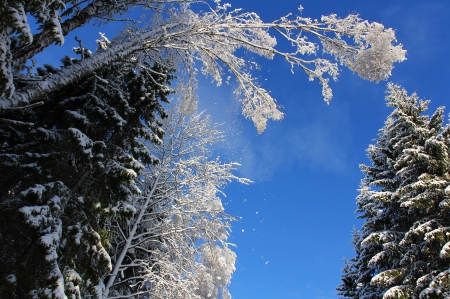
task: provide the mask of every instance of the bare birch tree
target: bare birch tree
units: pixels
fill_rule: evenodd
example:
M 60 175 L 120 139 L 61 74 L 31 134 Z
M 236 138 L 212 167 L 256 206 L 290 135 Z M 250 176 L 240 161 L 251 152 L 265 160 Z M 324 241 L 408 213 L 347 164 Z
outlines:
M 147 168 L 136 180 L 142 193 L 134 198 L 132 205 L 133 217 L 125 221 L 114 216 L 110 221 L 111 248 L 110 253 L 113 269 L 106 280 L 103 298 L 178 298 L 215 298 L 220 294 L 221 298 L 231 298 L 226 287 L 234 270 L 235 255 L 229 248 L 227 240 L 230 230 L 230 222 L 234 219 L 225 213 L 220 196 L 224 186 L 234 180 L 247 184 L 249 180 L 237 177 L 231 173 L 238 164 L 232 163 L 222 163 L 216 159 L 211 161 L 208 146 L 218 141 L 220 134 L 216 127 L 212 126 L 209 117 L 202 114 L 189 115 L 177 108 L 168 112 L 169 117 L 163 121 L 163 129 L 167 132 L 163 144 L 148 144 L 149 150 L 157 156 L 160 162 Z

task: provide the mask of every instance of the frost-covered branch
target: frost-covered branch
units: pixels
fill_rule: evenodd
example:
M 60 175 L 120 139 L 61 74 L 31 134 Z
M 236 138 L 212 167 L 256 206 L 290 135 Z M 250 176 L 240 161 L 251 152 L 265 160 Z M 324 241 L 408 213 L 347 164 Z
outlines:
M 220 85 L 227 70 L 236 80 L 238 84 L 236 94 L 242 102 L 244 116 L 253 120 L 259 133 L 265 129 L 267 119 L 278 120 L 284 117 L 273 97 L 260 84 L 254 76 L 254 69 L 259 67 L 237 51 L 244 48 L 248 53 L 270 59 L 279 56 L 285 59 L 293 72 L 297 66 L 307 74 L 310 80 L 317 79 L 322 86 L 322 94 L 327 103 L 332 97 L 332 92 L 328 84 L 330 78 L 336 81 L 339 74 L 338 64 L 344 65 L 365 79 L 377 82 L 388 78 L 393 68 L 393 63 L 405 60 L 405 51 L 400 43 L 396 45 L 395 32 L 391 29 L 385 29 L 383 25 L 375 22 L 370 23 L 353 14 L 341 19 L 335 15 L 323 16 L 320 21 L 290 14 L 272 22 L 263 22 L 256 13 L 231 10 L 228 4 L 222 6 L 218 4 L 216 8 L 204 13 L 197 13 L 190 9 L 188 4 L 173 5 L 169 11 L 152 14 L 146 27 L 140 28 L 130 26 L 114 39 L 110 47 L 96 53 L 91 57 L 62 68 L 44 82 L 33 82 L 20 89 L 5 95 L 1 100 L 1 108 L 25 105 L 45 98 L 47 93 L 58 89 L 115 61 L 128 60 L 138 63 L 147 60 L 178 69 L 182 73 L 186 74 L 184 89 L 188 103 L 195 104 L 195 87 L 196 61 L 200 62 L 202 66 L 200 71 L 205 75 L 209 75 Z M 291 52 L 276 47 L 277 41 L 271 30 L 281 38 L 289 41 L 293 48 Z
M 178 106 L 170 111 L 162 127 L 166 133 L 164 141 L 160 144 L 148 144 L 149 150 L 158 157 L 160 163 L 151 166 L 137 177 L 137 181 L 142 189 L 142 195 L 135 196 L 133 205 L 135 209 L 134 214 L 120 233 L 113 233 L 111 254 L 114 267 L 105 284 L 103 298 L 127 298 L 146 294 L 152 298 L 206 298 L 202 292 L 209 290 L 211 298 L 216 298 L 220 292 L 226 299 L 228 292 L 226 287 L 230 280 L 234 267 L 235 254 L 228 248 L 227 238 L 229 234 L 232 217 L 225 214 L 219 194 L 223 194 L 221 190 L 226 184 L 234 180 L 247 184 L 251 181 L 237 177 L 231 173 L 237 165 L 236 163 L 222 163 L 217 160 L 209 160 L 209 150 L 205 146 L 220 139 L 220 133 L 215 126 L 211 126 L 209 117 L 201 114 L 188 115 Z M 114 218 L 111 224 L 111 232 L 125 224 Z M 221 254 L 225 257 L 216 260 Z M 216 277 L 223 277 L 218 282 Z M 204 280 L 209 277 L 214 279 Z
M 24 69 L 26 62 L 37 54 L 40 53 L 47 47 L 54 43 L 63 44 L 65 37 L 71 32 L 93 21 L 100 23 L 106 23 L 112 21 L 120 21 L 135 24 L 135 20 L 123 19 L 117 18 L 117 14 L 123 14 L 131 8 L 140 7 L 146 9 L 156 10 L 167 4 L 183 2 L 191 2 L 191 0 L 118 0 L 111 2 L 100 0 L 54 0 L 48 1 L 40 6 L 37 1 L 31 4 L 21 1 L 15 1 L 14 5 L 2 12 L 2 17 L 14 19 L 13 29 L 19 34 L 20 42 L 14 36 L 10 39 L 6 40 L 11 56 L 8 60 L 16 74 Z M 43 26 L 39 32 L 32 34 L 26 14 L 30 15 L 36 19 L 37 23 L 42 24 L 47 23 L 47 26 Z

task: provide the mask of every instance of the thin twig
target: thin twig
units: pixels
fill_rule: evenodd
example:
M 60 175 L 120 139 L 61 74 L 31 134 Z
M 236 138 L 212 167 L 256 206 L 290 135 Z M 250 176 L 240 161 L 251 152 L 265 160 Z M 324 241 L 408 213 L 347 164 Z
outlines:
M 79 43 L 81 54 L 81 60 L 84 60 L 85 56 L 84 55 L 84 49 L 82 45 L 82 40 L 81 40 L 76 36 L 75 35 L 75 40 Z
M 3 108 L 3 110 L 11 111 L 12 110 L 22 110 L 29 109 L 39 106 L 43 105 L 44 103 L 43 101 L 39 101 L 41 102 L 37 102 L 26 106 L 17 107 Z
M 42 76 L 39 78 L 28 78 L 14 77 L 15 82 L 16 81 L 27 82 L 33 82 L 44 81 L 52 75 L 50 74 L 46 74 L 48 75 Z
M 1 122 L 13 125 L 20 126 L 25 126 L 34 127 L 34 123 L 25 122 L 13 120 L 0 118 L 0 122 Z

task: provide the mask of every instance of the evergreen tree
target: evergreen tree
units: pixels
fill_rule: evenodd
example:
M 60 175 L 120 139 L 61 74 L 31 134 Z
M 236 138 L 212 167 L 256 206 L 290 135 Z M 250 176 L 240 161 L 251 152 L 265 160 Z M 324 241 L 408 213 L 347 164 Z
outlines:
M 365 174 L 358 199 L 358 212 L 362 213 L 359 217 L 365 219 L 360 238 L 354 246 L 358 256 L 351 260 L 353 269 L 358 270 L 344 272 L 342 279 L 344 283 L 337 290 L 347 290 L 339 294 L 353 298 L 430 298 L 446 296 L 449 288 L 446 271 L 450 265 L 446 257 L 448 215 L 445 209 L 446 190 L 449 184 L 449 149 L 448 126 L 443 129 L 443 109 L 439 108 L 431 117 L 421 114 L 427 110 L 429 102 L 419 100 L 417 95 L 408 96 L 406 91 L 395 85 L 389 85 L 387 105 L 395 108 L 381 130 L 376 144 L 369 147 L 368 154 L 373 166 L 362 165 L 361 169 Z M 353 280 L 357 277 L 356 283 L 348 283 Z
M 25 109 L 11 109 L 4 111 L 9 121 L 0 123 L 0 235 L 0 298 L 27 298 L 33 296 L 41 298 L 61 298 L 82 293 L 100 297 L 102 292 L 103 278 L 113 268 L 108 253 L 108 232 L 103 229 L 105 220 L 113 214 L 124 219 L 132 215 L 131 201 L 138 190 L 135 179 L 140 171 L 150 164 L 159 162 L 146 147 L 145 142 L 161 143 L 164 132 L 160 127 L 160 119 L 167 116 L 161 104 L 173 90 L 167 87 L 172 77 L 168 69 L 141 61 L 140 66 L 131 60 L 115 63 L 68 86 L 47 95 L 43 101 Z M 37 71 L 43 76 L 56 72 L 55 68 L 47 65 Z M 67 57 L 63 60 L 66 65 L 77 62 Z
M 356 245 L 358 245 L 359 238 L 359 234 L 358 230 L 354 227 L 352 234 L 352 239 L 351 243 L 355 246 L 356 257 L 349 260 L 343 258 L 344 266 L 341 270 L 342 274 L 341 276 L 342 284 L 337 287 L 338 295 L 341 295 L 345 297 L 356 298 L 357 294 L 356 289 L 357 289 L 356 285 L 358 278 L 359 274 L 358 270 L 355 266 L 359 256 L 360 251 L 360 247 Z

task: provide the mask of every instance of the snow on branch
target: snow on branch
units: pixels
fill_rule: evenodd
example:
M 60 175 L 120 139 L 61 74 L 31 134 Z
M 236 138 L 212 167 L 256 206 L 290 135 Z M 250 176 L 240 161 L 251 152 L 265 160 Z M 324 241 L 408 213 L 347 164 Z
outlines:
M 244 55 L 256 55 L 269 59 L 279 56 L 284 58 L 294 71 L 297 67 L 306 73 L 311 81 L 317 79 L 322 86 L 322 94 L 326 103 L 332 99 L 332 91 L 328 84 L 330 79 L 336 81 L 339 74 L 338 64 L 344 65 L 364 79 L 378 82 L 389 77 L 393 68 L 393 63 L 405 60 L 406 51 L 396 42 L 394 30 L 385 28 L 382 24 L 369 22 L 361 19 L 358 15 L 352 14 L 344 18 L 339 18 L 335 15 L 323 16 L 320 21 L 289 14 L 273 22 L 264 22 L 256 13 L 230 9 L 230 4 L 219 5 L 206 12 L 198 13 L 190 9 L 189 3 L 173 5 L 163 13 L 154 12 L 147 26 L 141 28 L 130 26 L 104 48 L 91 57 L 62 68 L 51 77 L 42 82 L 31 82 L 24 87 L 14 92 L 9 89 L 0 102 L 0 109 L 28 104 L 45 98 L 46 94 L 62 87 L 113 62 L 123 60 L 133 61 L 138 64 L 142 61 L 149 60 L 170 67 L 174 67 L 181 73 L 186 74 L 187 84 L 195 91 L 196 62 L 200 61 L 202 74 L 211 76 L 219 86 L 222 82 L 222 78 L 227 71 L 236 79 L 238 86 L 235 93 L 242 103 L 244 117 L 252 119 L 259 133 L 263 132 L 266 126 L 267 120 L 279 120 L 284 117 L 276 101 L 258 81 L 254 75 L 255 64 Z M 293 48 L 291 52 L 276 48 L 277 40 L 273 33 L 278 37 L 289 41 Z M 8 74 L 7 64 L 2 74 Z M 244 49 L 246 54 L 241 54 L 240 49 Z
M 225 213 L 220 196 L 224 187 L 232 181 L 248 184 L 250 180 L 237 177 L 233 173 L 238 163 L 222 163 L 218 159 L 210 160 L 208 145 L 220 139 L 221 134 L 215 125 L 211 125 L 209 115 L 184 113 L 179 104 L 168 110 L 168 117 L 163 120 L 163 128 L 166 133 L 164 140 L 161 144 L 148 143 L 149 150 L 157 156 L 160 162 L 142 171 L 136 181 L 142 190 L 142 195 L 134 196 L 132 204 L 135 208 L 135 213 L 126 223 L 112 216 L 109 230 L 112 236 L 110 251 L 114 268 L 105 281 L 104 298 L 127 298 L 134 296 L 153 298 L 231 298 L 227 289 L 235 268 L 236 254 L 227 247 L 231 246 L 227 241 L 231 228 L 230 223 L 235 218 Z

